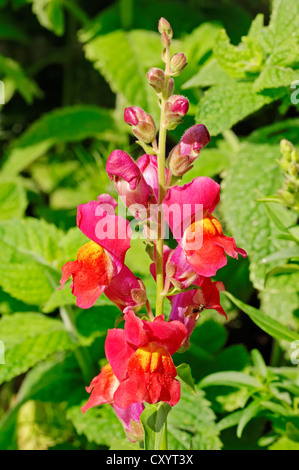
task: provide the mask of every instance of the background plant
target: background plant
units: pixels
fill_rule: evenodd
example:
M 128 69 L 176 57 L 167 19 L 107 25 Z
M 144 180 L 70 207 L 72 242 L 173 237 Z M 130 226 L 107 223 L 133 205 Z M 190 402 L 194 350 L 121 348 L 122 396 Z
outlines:
M 153 32 L 161 15 L 170 21 L 176 33 L 172 53 L 183 51 L 188 58 L 188 66 L 176 82 L 176 93 L 186 95 L 190 102 L 189 119 L 168 135 L 170 149 L 191 124 L 205 123 L 213 139 L 184 179 L 184 183 L 201 173 L 221 181 L 222 204 L 217 209 L 226 224 L 226 233 L 238 234 L 237 243 L 248 251 L 248 260 L 230 262 L 217 278 L 224 281 L 228 294 L 222 299 L 230 320 L 224 324 L 215 312 L 204 313 L 194 333 L 193 345 L 185 354 L 184 362 L 190 363 L 198 392 L 197 397 L 187 394 L 169 417 L 170 448 L 179 449 L 201 449 L 298 448 L 298 367 L 290 362 L 291 344 L 298 339 L 298 233 L 296 208 L 277 202 L 277 191 L 284 186 L 286 176 L 276 160 L 281 160 L 280 141 L 285 138 L 298 148 L 298 106 L 291 101 L 291 83 L 298 78 L 298 56 L 298 1 L 276 0 L 271 6 L 266 2 L 203 2 L 199 8 L 196 2 L 187 2 L 121 1 L 99 10 L 98 4 L 51 0 L 29 2 L 12 0 L 1 2 L 0 19 L 1 46 L 0 77 L 4 81 L 6 102 L 1 108 L 0 259 L 1 312 L 0 338 L 5 344 L 5 366 L 0 364 L 1 396 L 0 448 L 121 448 L 124 433 L 108 407 L 90 411 L 90 416 L 81 416 L 80 405 L 87 398 L 84 389 L 86 381 L 78 364 L 78 350 L 88 352 L 91 368 L 98 370 L 107 328 L 113 328 L 117 309 L 103 297 L 88 311 L 78 311 L 69 290 L 57 291 L 62 264 L 74 257 L 85 239 L 74 226 L 77 205 L 96 198 L 101 191 L 115 194 L 105 175 L 105 162 L 112 150 L 120 147 L 137 157 L 139 152 L 122 120 L 123 107 L 138 104 L 156 117 L 158 110 L 153 90 L 145 84 L 143 77 L 150 66 L 160 67 L 160 37 Z M 126 263 L 143 277 L 148 270 L 148 260 L 137 240 Z M 155 294 L 154 282 L 149 276 L 145 281 L 148 292 Z M 73 321 L 64 327 L 65 311 L 72 311 Z

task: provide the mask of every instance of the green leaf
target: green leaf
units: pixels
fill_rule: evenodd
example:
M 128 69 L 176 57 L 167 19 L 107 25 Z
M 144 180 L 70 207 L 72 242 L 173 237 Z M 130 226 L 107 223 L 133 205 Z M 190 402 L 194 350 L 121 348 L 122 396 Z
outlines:
M 203 391 L 197 387 L 197 396 L 193 395 L 186 386 L 182 385 L 181 390 L 181 397 L 179 403 L 173 407 L 168 416 L 167 422 L 168 436 L 168 446 L 170 450 L 188 450 L 192 449 L 197 450 L 219 450 L 222 446 L 219 436 L 219 431 L 215 422 L 216 417 L 211 407 L 211 403 L 206 399 Z
M 237 411 L 233 413 L 231 413 L 220 420 L 217 424 L 217 428 L 221 431 L 238 425 L 240 418 L 243 412 L 244 411 Z
M 293 118 L 291 119 L 284 119 L 283 121 L 275 122 L 274 123 L 264 127 L 261 127 L 253 131 L 247 138 L 247 142 L 256 143 L 262 143 L 266 142 L 270 145 L 279 145 L 281 139 L 284 138 L 294 143 L 295 144 L 299 143 L 299 118 Z
M 262 260 L 262 262 L 267 263 L 268 263 L 275 260 L 288 259 L 299 258 L 299 246 L 294 246 L 279 251 L 274 253 L 273 253 Z
M 289 87 L 292 82 L 298 79 L 298 70 L 294 70 L 290 68 L 286 68 L 276 65 L 266 66 L 262 71 L 258 78 L 255 81 L 253 85 L 253 90 L 258 92 L 264 89 L 273 88 L 285 87 Z
M 121 95 L 125 98 L 128 105 L 137 105 L 155 117 L 158 115 L 158 108 L 156 96 L 153 90 L 148 84 L 145 77 L 148 68 L 159 61 L 160 63 L 161 43 L 159 34 L 140 30 L 127 32 L 119 30 L 105 35 L 96 37 L 84 46 L 85 53 L 87 58 L 94 63 L 95 68 L 102 74 L 109 84 L 113 92 Z
M 252 351 L 251 349 L 251 356 L 254 367 L 261 377 L 266 378 L 267 376 L 267 367 L 264 360 L 262 355 L 261 354 L 257 349 L 253 349 Z
M 246 304 L 235 297 L 229 292 L 226 291 L 222 293 L 227 296 L 239 309 L 250 316 L 251 320 L 255 323 L 264 331 L 275 338 L 291 342 L 295 340 L 299 340 L 299 336 L 296 332 L 289 329 L 282 324 L 270 317 L 266 315 L 261 311 L 251 306 Z
M 268 28 L 266 34 L 268 44 L 271 44 L 271 51 L 272 53 L 269 62 L 273 64 L 288 65 L 296 61 L 298 57 L 299 45 L 299 7 L 298 3 L 291 0 L 273 0 L 272 12 Z
M 282 97 L 287 92 L 283 89 L 270 90 L 271 92 L 264 94 L 254 92 L 250 83 L 229 82 L 213 86 L 205 93 L 198 106 L 198 110 L 196 116 L 196 122 L 205 124 L 212 136 L 216 135 L 225 130 L 230 128 L 237 123 L 249 115 L 257 111 L 265 105 L 270 103 Z
M 210 375 L 201 380 L 198 385 L 202 388 L 213 386 L 220 386 L 218 385 L 234 387 L 238 388 L 243 387 L 253 389 L 257 389 L 261 388 L 261 383 L 255 378 L 251 376 L 241 372 L 229 371 L 219 372 Z
M 195 385 L 193 380 L 190 366 L 187 364 L 183 363 L 176 367 L 177 373 L 180 378 L 190 389 L 195 395 L 197 394 L 196 391 Z
M 287 437 L 281 437 L 271 445 L 268 448 L 268 450 L 299 450 L 299 443 L 295 442 Z
M 45 359 L 56 352 L 70 350 L 76 347 L 72 342 L 61 321 L 43 316 L 42 314 L 26 312 L 27 313 L 17 313 L 8 316 L 4 316 L 0 321 L 1 341 L 3 341 L 5 349 L 5 364 L 0 365 L 0 383 L 7 381 L 25 372 L 39 362 Z
M 258 415 L 261 405 L 261 400 L 257 399 L 257 400 L 252 401 L 244 410 L 240 416 L 238 425 L 237 430 L 237 438 L 241 438 L 243 431 L 245 427 L 251 420 L 253 418 Z
M 145 435 L 144 440 L 144 444 L 145 450 L 166 450 L 164 441 L 166 432 L 165 423 L 168 414 L 172 407 L 166 403 L 162 402 L 158 402 L 158 403 L 151 405 L 148 404 L 145 409 L 142 413 L 140 417 L 141 422 L 143 426 Z
M 28 77 L 23 69 L 20 64 L 11 58 L 0 55 L 0 75 L 4 83 L 5 89 L 5 102 L 8 102 L 16 90 L 21 94 L 25 101 L 30 104 L 32 103 L 35 97 L 41 97 L 41 91 L 33 80 Z
M 2 221 L 0 225 L 0 285 L 5 292 L 16 298 L 30 305 L 42 305 L 47 303 L 53 294 L 59 288 L 59 280 L 61 276 L 61 265 L 68 261 L 71 255 L 76 256 L 76 250 L 82 245 L 79 241 L 77 246 L 73 249 L 67 246 L 67 240 L 71 238 L 68 234 L 64 242 L 64 233 L 55 226 L 34 218 L 28 218 L 26 219 L 14 219 Z
M 85 404 L 88 399 L 88 395 L 86 393 L 86 399 L 78 405 L 70 407 L 67 412 L 67 418 L 71 421 L 79 435 L 84 435 L 89 442 L 94 442 L 99 445 L 104 445 L 108 447 L 115 441 L 121 440 L 125 435 L 123 428 L 115 414 L 114 410 L 110 405 L 106 404 L 99 407 L 95 407 L 88 410 L 84 413 L 81 412 L 81 407 Z
M 213 52 L 221 66 L 227 73 L 236 78 L 244 78 L 248 75 L 258 73 L 261 69 L 264 56 L 263 50 L 258 41 L 251 37 L 242 37 L 242 42 L 237 46 L 231 45 L 225 30 L 223 28 L 219 33 L 216 39 Z
M 26 196 L 26 193 L 23 186 L 20 181 L 16 180 L 10 181 L 0 181 L 0 220 L 7 219 L 14 217 L 21 217 L 23 216 L 28 203 Z
M 290 422 L 288 422 L 286 426 L 286 430 L 288 439 L 289 439 L 295 442 L 299 443 L 299 429 L 296 427 Z
M 274 213 L 281 226 L 279 230 L 295 222 L 295 215 L 278 204 L 271 203 L 263 204 L 256 201 L 261 195 L 268 196 L 282 185 L 282 174 L 275 160 L 280 156 L 278 147 L 243 143 L 238 153 L 231 159 L 231 163 L 224 177 L 222 184 L 222 208 L 224 217 L 231 232 L 236 238 L 237 245 L 245 249 L 248 255 L 250 263 L 250 278 L 256 288 L 263 290 L 265 277 L 272 265 L 260 262 L 271 254 L 289 246 L 288 242 L 281 240 L 276 240 L 274 244 L 268 241 L 274 238 L 279 231 L 272 220 L 267 217 L 266 207 Z
M 119 140 L 123 134 L 119 130 L 110 111 L 96 106 L 82 106 L 79 105 L 56 110 L 44 115 L 28 128 L 16 142 L 8 154 L 2 170 L 3 175 L 14 175 L 23 170 L 39 157 L 47 152 L 50 148 L 59 143 L 77 142 L 89 138 L 96 138 L 101 140 L 114 141 Z
M 46 28 L 53 32 L 57 35 L 61 36 L 64 32 L 64 19 L 62 5 L 64 4 L 58 0 L 30 0 L 32 3 L 32 7 L 33 13 L 35 13 L 41 25 Z
M 183 84 L 182 89 L 188 89 L 198 87 L 205 87 L 214 85 L 218 85 L 222 83 L 232 82 L 234 81 L 223 69 L 219 63 L 215 58 L 212 58 L 203 65 L 198 72 Z

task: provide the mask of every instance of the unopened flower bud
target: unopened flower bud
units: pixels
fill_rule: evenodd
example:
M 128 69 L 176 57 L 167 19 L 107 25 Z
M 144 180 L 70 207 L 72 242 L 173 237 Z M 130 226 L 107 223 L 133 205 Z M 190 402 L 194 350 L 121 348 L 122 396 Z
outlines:
M 298 178 L 299 174 L 299 164 L 294 161 L 292 161 L 289 165 L 288 170 L 290 175 L 296 178 Z
M 189 102 L 187 98 L 183 96 L 177 95 L 172 95 L 167 99 L 165 106 L 165 126 L 170 130 L 174 129 L 182 122 L 182 118 L 188 112 L 189 108 Z
M 295 202 L 295 198 L 294 194 L 291 194 L 288 190 L 284 189 L 281 189 L 277 191 L 278 196 L 282 199 L 285 204 L 291 207 L 294 206 Z
M 158 32 L 159 30 L 160 34 L 163 34 L 164 31 L 168 36 L 171 39 L 173 35 L 172 29 L 170 23 L 163 17 L 161 17 L 158 24 Z
M 165 82 L 165 74 L 163 70 L 162 69 L 151 67 L 147 73 L 147 76 L 149 83 L 154 89 L 157 93 L 161 93 L 163 90 Z
M 164 48 L 168 48 L 170 45 L 170 39 L 166 32 L 164 32 L 161 34 L 161 38 L 162 44 Z
M 185 132 L 179 144 L 180 148 L 180 155 L 184 156 L 188 155 L 191 163 L 197 158 L 199 154 L 201 149 L 205 147 L 210 141 L 210 135 L 207 128 L 203 124 L 199 124 L 193 126 Z
M 168 82 L 167 93 L 167 98 L 168 98 L 172 95 L 174 91 L 175 83 L 173 79 L 174 78 L 170 78 Z
M 139 107 L 129 107 L 124 109 L 124 119 L 127 124 L 131 126 L 133 130 L 133 134 L 141 141 L 145 143 L 150 143 L 155 139 L 156 135 L 156 126 L 154 121 L 152 117 L 141 108 Z
M 171 172 L 173 176 L 179 177 L 183 176 L 191 167 L 190 166 L 189 156 L 181 156 L 180 152 L 180 148 L 177 144 L 172 150 L 169 155 L 168 160 L 168 167 Z
M 183 53 L 178 53 L 174 55 L 171 60 L 171 71 L 173 76 L 179 76 L 187 64 L 187 60 L 185 54 Z
M 287 162 L 291 162 L 292 160 L 292 153 L 294 152 L 295 148 L 293 144 L 287 140 L 286 139 L 282 139 L 280 142 L 280 150 L 283 157 Z

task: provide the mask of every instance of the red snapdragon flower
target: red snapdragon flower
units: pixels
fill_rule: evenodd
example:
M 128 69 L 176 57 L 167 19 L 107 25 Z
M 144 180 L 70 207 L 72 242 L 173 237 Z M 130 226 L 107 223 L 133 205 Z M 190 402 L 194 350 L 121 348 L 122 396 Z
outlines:
M 197 177 L 191 182 L 180 187 L 176 186 L 170 189 L 163 203 L 169 210 L 165 210 L 165 217 L 179 245 L 175 254 L 172 258 L 172 263 L 176 257 L 177 259 L 181 258 L 181 262 L 190 266 L 199 276 L 210 277 L 214 276 L 219 269 L 227 264 L 226 254 L 234 258 L 238 258 L 238 254 L 244 257 L 248 256 L 244 250 L 236 246 L 235 240 L 231 237 L 227 237 L 223 234 L 221 224 L 212 214 L 220 199 L 220 185 L 210 178 L 206 177 Z M 184 218 L 184 208 L 188 206 L 188 219 Z
M 120 408 L 113 402 L 113 395 L 119 384 L 119 382 L 115 376 L 110 365 L 106 364 L 101 370 L 100 374 L 93 379 L 89 387 L 86 387 L 86 391 L 92 394 L 87 402 L 81 409 L 82 413 L 84 413 L 89 409 L 104 404 L 110 404 L 113 408 L 118 418 L 123 426 L 127 436 L 132 441 L 141 440 L 144 434 L 142 425 L 140 421 L 140 415 L 144 409 L 144 405 L 140 403 L 133 404 L 124 410 Z
M 105 346 L 106 356 L 115 377 L 112 382 L 111 374 L 107 379 L 107 373 L 103 374 L 97 381 L 98 386 L 90 388 L 91 394 L 89 403 L 96 403 L 113 395 L 113 404 L 122 409 L 127 409 L 133 404 L 146 402 L 152 404 L 162 400 L 173 406 L 180 400 L 180 383 L 176 378 L 177 372 L 171 357 L 179 348 L 187 333 L 186 327 L 179 321 L 166 322 L 163 315 L 157 316 L 153 322 L 139 319 L 131 310 L 125 313 L 125 330 L 119 329 L 108 330 Z

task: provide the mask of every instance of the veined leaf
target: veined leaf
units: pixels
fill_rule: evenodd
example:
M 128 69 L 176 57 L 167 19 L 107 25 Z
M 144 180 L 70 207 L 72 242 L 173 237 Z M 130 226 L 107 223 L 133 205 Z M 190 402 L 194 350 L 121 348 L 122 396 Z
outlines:
M 292 225 L 295 221 L 295 215 L 280 205 L 272 203 L 266 203 L 267 208 L 275 213 L 275 218 L 281 221 L 279 230 L 267 216 L 265 204 L 257 202 L 261 194 L 265 196 L 271 194 L 282 185 L 282 174 L 275 160 L 279 157 L 279 148 L 274 146 L 246 144 L 244 143 L 237 154 L 231 159 L 231 163 L 222 183 L 222 206 L 225 219 L 231 231 L 235 236 L 237 244 L 246 250 L 250 260 L 250 274 L 251 280 L 256 288 L 264 290 L 264 278 L 273 265 L 260 262 L 272 253 L 288 247 L 290 243 L 283 240 L 278 240 L 269 243 L 269 238 L 274 238 L 281 228 Z
M 266 94 L 257 93 L 253 91 L 251 83 L 235 82 L 228 82 L 211 87 L 204 95 L 200 101 L 198 107 L 198 111 L 196 117 L 196 122 L 205 124 L 209 130 L 211 136 L 216 135 L 225 130 L 230 128 L 237 123 L 249 115 L 255 112 L 264 106 L 282 97 L 287 91 L 280 89 L 273 90 Z
M 231 44 L 225 30 L 221 30 L 216 39 L 214 47 L 214 54 L 223 69 L 234 78 L 244 78 L 249 74 L 258 73 L 261 69 L 264 57 L 264 53 L 262 48 L 258 41 L 251 37 L 243 37 L 240 46 L 235 46 Z
M 219 450 L 222 446 L 219 436 L 219 431 L 215 422 L 215 416 L 210 403 L 205 397 L 203 390 L 196 385 L 197 395 L 191 394 L 189 389 L 184 385 L 181 386 L 181 397 L 179 402 L 171 411 L 168 416 L 167 422 L 168 434 L 168 447 L 172 450 L 189 450 L 190 448 L 198 450 Z
M 67 107 L 50 112 L 39 119 L 27 129 L 15 143 L 13 147 L 9 152 L 2 169 L 3 175 L 14 175 L 23 170 L 52 147 L 58 143 L 77 142 L 91 137 L 103 140 L 113 141 L 121 139 L 122 134 L 117 127 L 111 112 L 96 106 L 81 106 L 77 106 Z
M 27 201 L 26 193 L 23 186 L 20 181 L 16 180 L 12 180 L 10 181 L 0 181 L 0 220 L 7 219 L 14 217 L 23 217 L 28 202 Z
M 85 53 L 87 58 L 94 63 L 95 68 L 104 76 L 114 93 L 123 95 L 129 105 L 139 106 L 156 118 L 158 113 L 158 108 L 156 96 L 154 92 L 145 79 L 145 75 L 148 68 L 157 62 L 157 57 L 160 63 L 161 42 L 158 34 L 142 30 L 126 32 L 119 30 L 105 35 L 96 37 L 84 46 Z
M 77 346 L 72 342 L 61 321 L 47 317 L 41 314 L 25 312 L 27 313 L 17 313 L 8 316 L 4 316 L 0 321 L 0 339 L 3 341 L 5 349 L 5 363 L 0 366 L 0 383 L 10 380 L 14 377 L 19 375 L 57 351 L 61 351 L 70 350 Z

